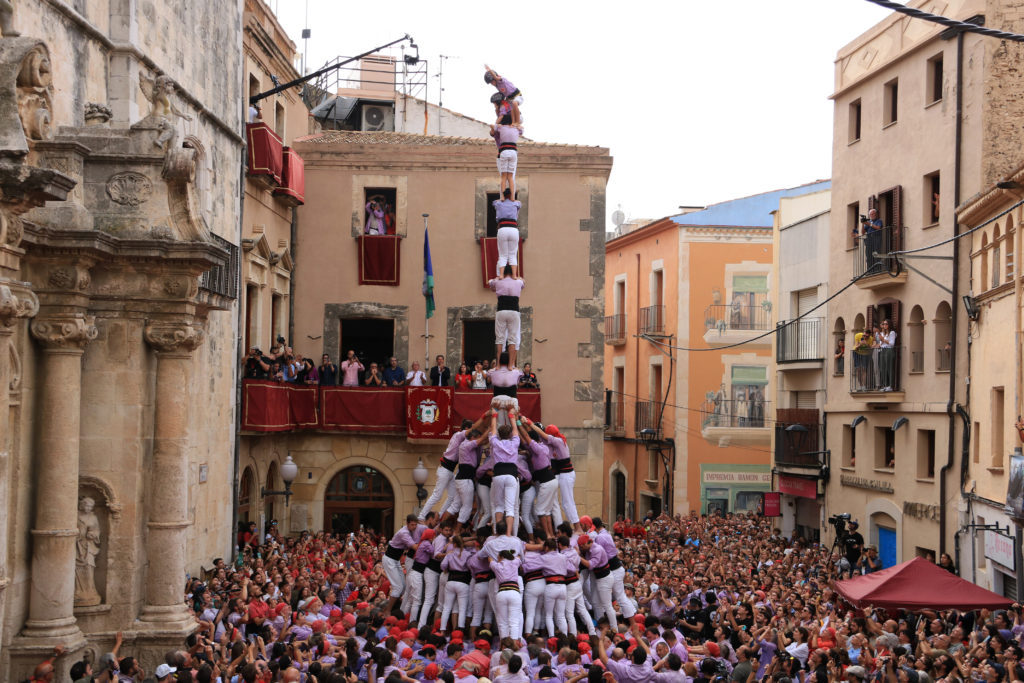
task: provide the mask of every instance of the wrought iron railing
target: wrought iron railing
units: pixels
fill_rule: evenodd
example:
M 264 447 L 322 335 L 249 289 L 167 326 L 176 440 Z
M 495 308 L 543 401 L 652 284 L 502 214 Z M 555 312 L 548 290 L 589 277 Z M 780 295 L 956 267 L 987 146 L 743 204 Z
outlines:
M 620 345 L 625 343 L 626 339 L 626 314 L 617 314 L 605 317 L 605 338 L 606 344 L 613 345 Z
M 902 356 L 903 348 L 899 346 L 888 348 L 868 348 L 859 352 L 855 350 L 850 352 L 850 393 L 902 391 Z
M 237 298 L 239 289 L 239 247 L 218 235 L 211 233 L 211 237 L 216 244 L 228 252 L 228 259 L 225 263 L 216 265 L 200 276 L 200 289 L 233 299 Z
M 706 330 L 716 329 L 723 333 L 727 331 L 765 331 L 771 328 L 771 307 L 770 302 L 766 301 L 759 305 L 721 304 L 708 306 L 705 310 L 705 324 Z
M 640 334 L 660 335 L 665 333 L 665 305 L 653 305 L 640 309 Z
M 707 428 L 725 427 L 732 428 L 764 428 L 766 424 L 765 415 L 770 407 L 770 402 L 756 399 L 725 400 L 708 400 L 701 404 L 702 429 Z
M 780 322 L 777 326 L 777 362 L 782 363 L 790 362 L 823 360 L 825 347 L 822 337 L 823 318 L 804 318 L 788 322 Z

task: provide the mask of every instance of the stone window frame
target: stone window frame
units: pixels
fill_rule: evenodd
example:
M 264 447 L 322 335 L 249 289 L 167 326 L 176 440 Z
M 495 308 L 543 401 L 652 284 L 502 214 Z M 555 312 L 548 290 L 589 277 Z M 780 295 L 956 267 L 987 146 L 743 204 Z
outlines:
M 340 322 L 347 318 L 365 318 L 388 319 L 394 321 L 394 337 L 393 352 L 401 367 L 408 370 L 409 356 L 409 306 L 391 305 L 374 302 L 347 302 L 343 303 L 324 304 L 323 346 L 322 353 L 328 354 L 335 363 L 340 363 L 342 351 L 340 345 Z
M 446 313 L 446 339 L 445 350 L 446 362 L 449 367 L 457 367 L 462 361 L 462 355 L 464 336 L 462 322 L 469 320 L 493 320 L 496 316 L 497 309 L 495 304 L 479 304 L 467 306 L 448 307 Z M 524 306 L 520 308 L 521 320 L 521 342 L 517 357 L 517 365 L 521 368 L 527 363 L 532 363 L 533 327 L 533 306 Z
M 500 179 L 493 177 L 477 178 L 475 184 L 474 239 L 478 241 L 486 236 L 488 212 L 490 208 L 487 202 L 487 193 L 500 193 Z M 522 204 L 519 214 L 519 223 L 520 239 L 524 240 L 528 237 L 529 225 L 529 183 L 527 177 L 516 177 L 516 189 L 519 200 Z
M 365 188 L 394 188 L 396 192 L 395 211 L 396 235 L 404 238 L 408 236 L 408 176 L 400 175 L 365 174 L 352 176 L 352 205 L 351 234 L 354 238 L 364 234 L 365 228 Z

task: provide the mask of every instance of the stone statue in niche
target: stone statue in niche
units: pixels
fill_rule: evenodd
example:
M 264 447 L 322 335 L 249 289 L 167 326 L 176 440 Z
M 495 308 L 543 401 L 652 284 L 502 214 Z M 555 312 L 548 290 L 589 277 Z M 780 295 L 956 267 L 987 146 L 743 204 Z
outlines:
M 101 598 L 96 588 L 95 577 L 96 559 L 99 553 L 101 540 L 99 519 L 94 510 L 95 502 L 93 498 L 84 495 L 79 502 L 78 533 L 76 545 L 75 595 L 74 604 L 78 606 L 93 606 L 101 603 Z
M 149 77 L 144 73 L 140 71 L 140 86 L 146 98 L 152 105 L 151 112 L 147 118 L 152 120 L 161 131 L 154 144 L 166 151 L 172 146 L 177 134 L 172 117 L 175 116 L 191 122 L 191 117 L 178 109 L 172 99 L 175 93 L 175 86 L 173 80 L 165 75 L 158 76 L 154 79 Z

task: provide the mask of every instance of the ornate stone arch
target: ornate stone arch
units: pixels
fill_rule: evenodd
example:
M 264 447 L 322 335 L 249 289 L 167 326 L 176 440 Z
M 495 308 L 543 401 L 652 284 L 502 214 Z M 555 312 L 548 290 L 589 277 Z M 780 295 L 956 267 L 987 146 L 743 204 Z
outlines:
M 80 475 L 79 480 L 79 489 L 93 489 L 102 496 L 102 500 L 97 502 L 102 504 L 109 512 L 112 519 L 116 520 L 120 519 L 123 506 L 117 502 L 117 498 L 113 488 L 107 481 L 100 477 L 89 475 Z
M 313 526 L 314 529 L 322 529 L 324 525 L 323 515 L 324 501 L 328 485 L 338 473 L 347 468 L 361 466 L 370 467 L 378 471 L 390 483 L 395 500 L 395 519 L 397 525 L 399 519 L 404 520 L 404 516 L 413 510 L 415 499 L 414 495 L 410 497 L 395 472 L 384 461 L 360 456 L 349 456 L 335 460 L 329 467 L 325 467 L 315 486 L 314 494 L 310 502 Z

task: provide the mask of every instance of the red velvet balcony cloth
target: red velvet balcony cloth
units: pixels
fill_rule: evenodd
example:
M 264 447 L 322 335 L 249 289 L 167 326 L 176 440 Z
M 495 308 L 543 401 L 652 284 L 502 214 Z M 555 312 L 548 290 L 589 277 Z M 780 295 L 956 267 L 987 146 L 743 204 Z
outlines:
M 298 428 L 315 429 L 319 427 L 318 410 L 318 387 L 288 384 L 277 382 L 257 380 L 246 380 L 243 384 L 243 408 L 242 429 L 246 431 L 269 432 L 290 431 Z
M 248 175 L 262 175 L 269 176 L 277 184 L 281 183 L 283 167 L 283 143 L 281 139 L 266 123 L 258 122 L 247 124 L 248 168 Z
M 300 155 L 291 148 L 286 146 L 283 149 L 283 160 L 280 187 L 274 189 L 273 194 L 281 198 L 291 205 L 296 206 L 304 204 L 304 162 Z
M 475 422 L 488 408 L 493 397 L 492 390 L 458 390 L 454 392 L 452 424 L 456 430 L 464 418 Z M 541 420 L 541 402 L 540 389 L 519 389 L 517 398 L 519 403 L 521 412 L 532 420 L 536 421 Z
M 400 387 L 379 388 L 338 386 L 321 388 L 321 423 L 323 429 L 337 431 L 372 432 L 405 432 L 405 389 Z
M 402 238 L 398 236 L 384 235 L 362 235 L 357 237 L 357 244 L 359 256 L 358 281 L 360 285 L 400 286 L 400 247 Z
M 484 237 L 480 239 L 481 251 L 482 281 L 485 289 L 489 280 L 496 277 L 498 256 L 497 238 Z M 520 239 L 518 247 L 518 273 L 519 277 L 524 277 L 523 239 Z
M 406 387 L 406 439 L 417 441 L 448 440 L 453 432 L 452 409 L 454 387 Z

